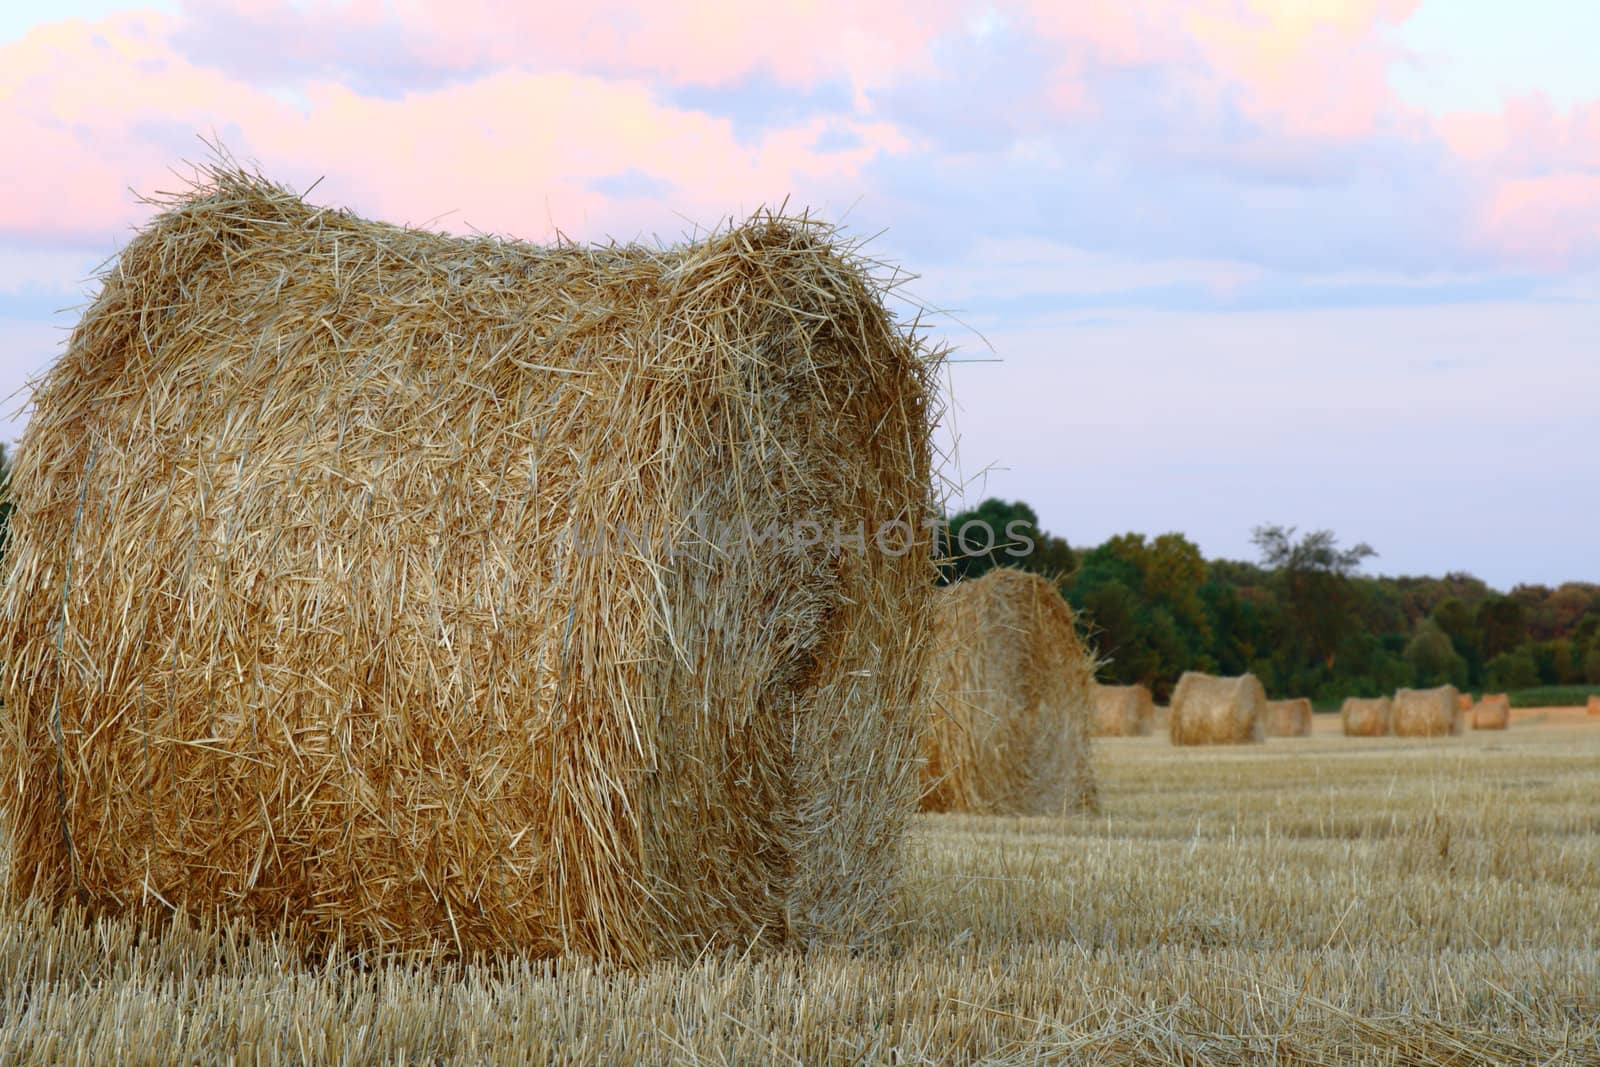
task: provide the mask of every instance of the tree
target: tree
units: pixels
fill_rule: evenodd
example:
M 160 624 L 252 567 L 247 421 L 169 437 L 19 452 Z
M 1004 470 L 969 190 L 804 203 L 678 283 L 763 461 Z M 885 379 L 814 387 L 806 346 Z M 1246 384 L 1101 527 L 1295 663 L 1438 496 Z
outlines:
M 1538 667 L 1530 650 L 1526 645 L 1514 651 L 1501 654 L 1488 663 L 1486 674 L 1488 687 L 1509 692 L 1539 685 Z
M 1064 539 L 1048 534 L 1040 528 L 1037 515 L 1031 507 L 1022 501 L 1008 502 L 989 497 L 976 508 L 958 513 L 940 525 L 937 542 L 943 583 L 975 578 L 997 567 L 1017 567 L 1059 581 L 1071 573 L 1076 564 L 1076 555 Z
M 1417 685 L 1429 687 L 1451 684 L 1463 687 L 1467 684 L 1467 662 L 1456 650 L 1450 638 L 1438 624 L 1431 619 L 1423 622 L 1406 648 L 1405 657 L 1412 667 Z
M 1521 601 L 1508 597 L 1501 596 L 1488 599 L 1478 607 L 1477 622 L 1484 658 L 1491 660 L 1517 648 L 1527 640 L 1526 609 Z
M 1277 573 L 1289 625 L 1305 656 L 1331 669 L 1342 640 L 1352 627 L 1354 599 L 1349 580 L 1365 560 L 1378 554 L 1365 542 L 1348 549 L 1339 549 L 1335 535 L 1329 530 L 1312 531 L 1295 541 L 1295 528 L 1264 524 L 1253 529 L 1252 539 L 1261 554 L 1263 566 Z
M 1483 663 L 1481 636 L 1477 625 L 1477 613 L 1461 599 L 1452 596 L 1441 603 L 1432 611 L 1431 620 L 1448 637 L 1456 652 L 1464 661 L 1467 667 L 1467 683 L 1481 682 Z

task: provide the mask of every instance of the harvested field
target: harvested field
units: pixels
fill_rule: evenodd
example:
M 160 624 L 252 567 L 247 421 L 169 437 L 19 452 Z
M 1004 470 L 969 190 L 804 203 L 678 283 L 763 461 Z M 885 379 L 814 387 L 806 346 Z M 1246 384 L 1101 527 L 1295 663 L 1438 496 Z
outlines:
M 442 969 L 300 964 L 277 942 L 182 924 L 141 945 L 124 920 L 83 923 L 6 905 L 0 945 L 0 1062 L 101 1063 L 132 1047 L 151 1061 L 382 1064 L 410 1062 L 625 1064 L 639 1062 L 1251 1064 L 1293 1062 L 1454 1065 L 1600 1064 L 1600 731 L 1580 708 L 1514 715 L 1508 731 L 1430 742 L 1394 738 L 1344 739 L 1333 716 L 1318 716 L 1312 739 L 1239 747 L 1172 748 L 1161 738 L 1108 739 L 1096 745 L 1103 811 L 1064 819 L 920 815 L 912 835 L 897 956 L 831 954 L 715 957 L 623 974 L 580 961 Z

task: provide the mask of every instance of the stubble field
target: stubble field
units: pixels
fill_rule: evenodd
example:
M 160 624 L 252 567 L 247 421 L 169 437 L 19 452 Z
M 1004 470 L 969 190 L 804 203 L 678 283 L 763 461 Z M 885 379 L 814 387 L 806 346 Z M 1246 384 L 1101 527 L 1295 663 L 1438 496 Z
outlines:
M 726 957 L 629 974 L 578 963 L 368 969 L 348 958 L 311 965 L 292 958 L 277 941 L 180 923 L 146 939 L 127 924 L 44 917 L 14 901 L 0 913 L 0 1063 L 973 1063 L 1189 1063 L 1600 1064 L 1600 721 L 1569 709 L 1517 713 L 1510 730 L 1434 741 L 1340 738 L 1335 717 L 1319 716 L 1314 737 L 1233 748 L 1174 750 L 1162 737 L 1097 741 L 1101 812 L 1064 819 L 920 817 L 909 845 L 900 939 L 882 956 Z

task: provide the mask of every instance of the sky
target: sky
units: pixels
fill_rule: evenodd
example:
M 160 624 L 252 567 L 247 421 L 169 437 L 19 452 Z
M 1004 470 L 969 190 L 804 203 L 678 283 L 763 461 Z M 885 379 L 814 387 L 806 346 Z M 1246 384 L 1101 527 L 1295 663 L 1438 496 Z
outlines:
M 50 368 L 104 265 L 155 210 L 141 196 L 179 190 L 213 143 L 320 202 L 391 221 L 534 240 L 668 240 L 778 202 L 842 224 L 875 257 L 919 276 L 906 290 L 954 353 L 941 443 L 953 509 L 991 495 L 1029 501 L 1045 528 L 1082 548 L 1121 532 L 1184 532 L 1211 557 L 1254 558 L 1249 533 L 1263 522 L 1322 529 L 1378 548 L 1368 571 L 1395 574 L 1470 572 L 1498 587 L 1600 578 L 1600 63 L 1600 3 L 1572 0 L 1138 0 L 1121 3 L 844 2 L 519 5 L 257 0 L 143 5 L 67 0 L 4 7 L 0 25 L 0 399 L 0 441 L 22 438 L 29 382 Z

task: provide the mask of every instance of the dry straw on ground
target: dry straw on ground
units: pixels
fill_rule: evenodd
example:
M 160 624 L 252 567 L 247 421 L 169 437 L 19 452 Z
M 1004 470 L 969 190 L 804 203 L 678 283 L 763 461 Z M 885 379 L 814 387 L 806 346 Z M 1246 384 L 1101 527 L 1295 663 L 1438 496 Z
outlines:
M 1485 694 L 1472 710 L 1471 723 L 1473 729 L 1482 730 L 1505 730 L 1509 724 L 1510 712 L 1509 698 L 1507 694 Z
M 903 826 L 914 804 L 931 551 L 867 551 L 810 536 L 816 530 L 919 532 L 930 502 L 929 422 L 936 356 L 885 311 L 883 285 L 831 230 L 813 221 L 764 215 L 682 247 L 539 247 L 488 237 L 448 238 L 320 209 L 257 177 L 219 168 L 161 213 L 122 253 L 42 388 L 15 466 L 13 535 L 0 628 L 7 721 L 0 758 L 15 841 L 12 888 L 56 903 L 76 896 L 101 913 L 154 907 L 297 924 L 306 938 L 398 951 L 580 953 L 622 961 L 692 954 L 711 944 L 868 942 L 885 927 Z
M 1353 697 L 1345 699 L 1340 712 L 1341 725 L 1344 735 L 1368 737 L 1388 735 L 1392 730 L 1392 700 L 1387 697 L 1366 699 Z
M 1147 687 L 1140 685 L 1116 686 L 1096 684 L 1094 688 L 1094 713 L 1093 732 L 1095 736 L 1142 736 L 1151 732 L 1155 715 L 1152 695 Z
M 1197 672 L 1185 672 L 1180 678 L 1172 695 L 1169 735 L 1174 745 L 1187 745 L 1258 742 L 1264 738 L 1263 720 L 1267 703 L 1264 688 L 1252 673 L 1237 677 L 1215 677 Z
M 1293 699 L 1268 702 L 1264 718 L 1264 730 L 1268 737 L 1306 737 L 1311 735 L 1313 722 L 1313 708 L 1310 700 L 1306 698 Z
M 1426 690 L 1400 689 L 1393 698 L 1392 713 L 1392 731 L 1396 736 L 1419 737 L 1436 737 L 1462 733 L 1465 717 L 1459 713 L 1456 700 L 1457 690 L 1451 685 Z
M 1096 794 L 1090 759 L 1093 661 L 1075 632 L 1070 608 L 1050 582 L 1031 573 L 1002 569 L 947 589 L 939 598 L 930 668 L 934 689 L 924 739 L 924 810 L 993 814 L 1051 814 L 1093 806 Z

